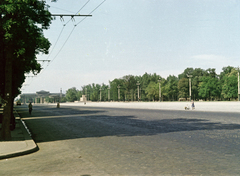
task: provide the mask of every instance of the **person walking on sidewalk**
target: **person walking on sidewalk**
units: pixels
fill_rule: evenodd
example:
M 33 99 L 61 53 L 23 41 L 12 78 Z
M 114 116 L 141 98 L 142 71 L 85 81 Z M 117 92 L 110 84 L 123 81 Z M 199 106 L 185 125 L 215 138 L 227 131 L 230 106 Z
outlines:
M 32 109 L 32 103 L 30 102 L 28 106 L 29 110 L 29 114 L 31 115 Z
M 192 101 L 192 110 L 196 109 L 195 108 L 194 101 Z

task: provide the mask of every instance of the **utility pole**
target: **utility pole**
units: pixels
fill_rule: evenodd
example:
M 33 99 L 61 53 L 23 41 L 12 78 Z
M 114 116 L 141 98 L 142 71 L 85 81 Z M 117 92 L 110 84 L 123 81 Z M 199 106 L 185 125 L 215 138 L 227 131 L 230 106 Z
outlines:
M 159 102 L 161 102 L 161 78 L 159 78 L 158 82 L 159 80 Z
M 118 101 L 120 101 L 120 85 L 117 86 L 118 90 Z
M 62 88 L 60 88 L 60 92 L 59 99 L 57 103 L 57 108 L 60 108 L 60 104 L 62 96 Z
M 60 101 L 61 103 L 62 95 L 62 87 L 60 90 Z
M 239 75 L 239 66 L 238 68 L 238 101 L 240 101 L 240 88 Z
M 108 101 L 110 101 L 110 85 L 108 88 Z
M 189 96 L 191 102 L 191 79 L 192 75 L 187 75 L 187 76 L 189 79 Z
M 101 91 L 102 89 L 100 87 L 99 91 L 100 89 L 100 103 L 101 101 Z
M 139 101 L 139 97 L 140 99 L 139 92 L 139 88 L 140 84 L 138 80 L 136 84 L 138 87 L 138 103 Z

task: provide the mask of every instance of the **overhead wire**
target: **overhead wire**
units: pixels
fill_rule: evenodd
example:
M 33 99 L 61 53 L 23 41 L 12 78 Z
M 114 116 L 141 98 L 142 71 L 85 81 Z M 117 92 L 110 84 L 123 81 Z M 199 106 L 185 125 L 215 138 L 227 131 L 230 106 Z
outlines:
M 76 26 L 74 25 L 73 29 L 72 30 L 65 41 L 60 49 L 55 56 L 51 61 L 51 63 L 54 61 L 62 50 L 65 45 L 69 39 L 73 32 Z
M 88 15 L 90 15 L 102 5 L 106 0 L 103 0 L 105 1 L 101 1 L 103 2 L 99 4 L 96 8 L 91 11 Z M 78 25 L 88 17 L 84 17 L 80 22 L 75 25 Z
M 87 18 L 87 16 L 85 16 L 81 21 L 74 25 L 72 30 L 65 41 L 60 49 L 56 55 L 51 61 L 51 63 L 54 61 L 62 50 L 69 39 L 73 32 L 76 27 L 77 26 Z M 87 15 L 90 15 L 102 5 L 106 0 L 103 1 L 95 8 Z M 84 5 L 77 13 L 78 13 L 88 4 L 90 0 L 88 0 Z M 70 20 L 66 23 L 67 24 Z
M 74 25 L 72 30 L 63 44 L 59 51 L 56 55 L 52 60 L 51 62 L 53 62 L 57 57 L 67 42 L 72 34 L 76 26 L 77 25 Z M 79 9 L 81 10 L 79 10 L 74 14 L 77 14 L 91 1 L 89 0 Z M 65 26 L 70 22 L 68 21 L 72 21 L 70 20 L 72 19 L 68 20 L 67 24 L 66 22 L 64 26 Z
M 87 18 L 87 17 L 86 15 L 83 19 L 73 26 L 73 28 L 67 38 L 58 52 L 55 56 L 50 62 L 51 63 L 55 60 L 62 50 L 72 34 L 75 28 Z M 69 21 L 68 19 L 68 22 L 64 24 L 60 33 L 53 48 L 52 49 L 48 57 L 49 58 L 54 48 L 55 48 L 58 41 L 59 40 L 64 28 L 69 22 L 70 20 L 71 22 L 71 18 Z M 88 15 L 90 15 L 100 7 L 106 0 L 103 0 L 98 6 L 91 11 Z M 88 0 L 80 9 L 76 14 L 77 14 L 91 1 L 89 0 Z M 49 63 L 45 69 L 43 69 L 43 71 L 39 74 L 41 75 L 46 69 L 50 64 Z M 32 83 L 33 79 L 32 80 L 30 84 Z
M 87 4 L 91 1 L 89 0 L 82 6 L 82 8 L 80 10 L 75 13 L 76 16 Z M 69 22 L 70 21 L 72 20 L 68 20 L 68 22 L 64 24 L 67 25 Z
M 63 26 L 56 41 L 48 56 L 46 60 L 48 63 L 46 67 L 45 68 L 45 69 L 43 69 L 43 72 L 42 70 L 38 76 L 42 74 L 43 74 L 43 73 L 46 69 L 49 65 L 49 59 L 51 55 L 59 40 L 61 36 L 65 26 L 64 24 Z M 33 81 L 32 79 L 31 83 Z
M 58 53 L 56 55 L 51 61 L 52 63 L 54 61 L 61 51 L 62 49 L 65 45 L 68 40 L 73 32 L 73 30 L 74 30 L 76 26 L 74 25 L 73 29 L 72 30 L 66 40 L 63 45 L 60 49 Z M 62 29 L 54 46 L 52 50 L 53 51 L 61 35 L 64 28 L 71 20 L 72 19 L 69 20 L 64 24 Z M 79 10 L 74 14 L 77 14 L 91 1 L 89 0 L 79 9 L 81 10 Z M 49 58 L 51 54 L 51 52 L 48 57 Z M 46 68 L 44 70 L 50 65 L 48 64 Z
M 49 54 L 47 58 L 47 60 L 49 59 L 57 44 L 60 38 L 65 27 L 69 22 L 70 20 L 71 22 L 71 18 L 67 23 L 63 24 L 63 26 L 55 43 Z M 56 55 L 50 62 L 52 62 L 58 55 L 62 49 L 65 45 L 73 31 L 75 27 L 75 25 L 73 29 L 70 33 L 70 34 L 67 39 L 64 43 L 60 50 Z M 74 14 L 77 14 L 91 1 L 89 0 L 79 9 L 81 10 L 79 10 Z M 43 69 L 44 70 L 40 72 L 40 75 L 43 74 L 43 73 L 50 64 L 49 64 Z
M 60 8 L 56 7 L 51 5 L 51 8 L 53 8 L 61 10 L 67 12 L 74 13 L 74 12 Z
M 65 26 L 64 24 L 59 35 L 52 49 L 51 50 L 51 51 L 48 56 L 47 59 L 48 60 L 51 55 L 59 40 Z

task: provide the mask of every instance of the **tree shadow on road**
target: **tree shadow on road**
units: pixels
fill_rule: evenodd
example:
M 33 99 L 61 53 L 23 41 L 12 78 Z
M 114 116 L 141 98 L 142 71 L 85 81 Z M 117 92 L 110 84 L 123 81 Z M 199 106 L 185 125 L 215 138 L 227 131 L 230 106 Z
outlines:
M 231 130 L 240 129 L 240 124 L 225 124 L 218 122 L 212 122 L 203 118 L 164 118 L 156 120 L 146 120 L 138 118 L 138 116 L 126 115 L 119 116 L 106 114 L 107 110 L 95 109 L 81 109 L 73 108 L 53 109 L 49 108 L 36 110 L 36 117 L 32 118 L 27 114 L 26 109 L 23 108 L 18 110 L 18 111 L 32 133 L 33 137 L 36 142 L 46 142 L 62 140 L 85 138 L 94 138 L 109 136 L 116 136 L 120 137 L 125 136 L 146 136 L 166 133 L 205 130 Z

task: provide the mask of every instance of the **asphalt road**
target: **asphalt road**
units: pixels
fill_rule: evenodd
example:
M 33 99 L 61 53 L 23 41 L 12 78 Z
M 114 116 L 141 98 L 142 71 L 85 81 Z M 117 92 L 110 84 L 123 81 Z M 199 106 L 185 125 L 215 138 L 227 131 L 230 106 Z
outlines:
M 29 128 L 35 141 L 39 147 L 39 151 L 35 153 L 15 158 L 0 161 L 0 175 L 68 175 L 80 175 L 84 176 L 105 175 L 214 175 L 240 175 L 240 113 L 231 113 L 188 111 L 129 109 L 82 107 L 63 106 L 59 109 L 52 106 L 35 105 L 31 117 L 29 114 L 26 106 L 19 107 L 18 111 Z

